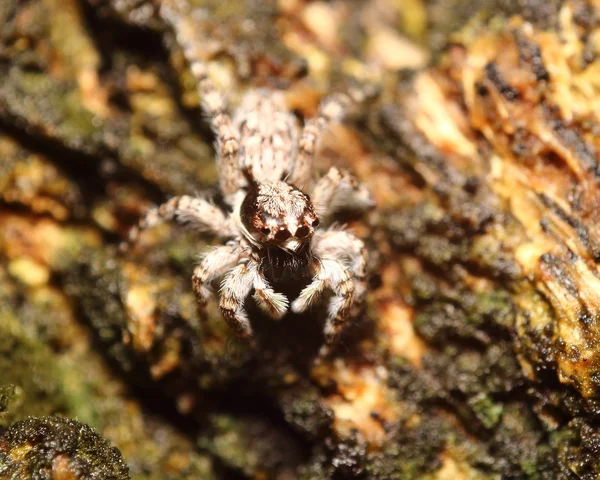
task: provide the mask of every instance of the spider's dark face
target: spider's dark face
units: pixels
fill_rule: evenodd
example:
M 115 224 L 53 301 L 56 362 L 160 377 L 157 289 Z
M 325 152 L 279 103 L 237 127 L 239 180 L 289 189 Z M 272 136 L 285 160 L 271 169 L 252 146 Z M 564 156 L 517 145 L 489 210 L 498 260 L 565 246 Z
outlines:
M 264 182 L 251 186 L 240 208 L 240 216 L 245 236 L 256 245 L 274 245 L 288 251 L 296 252 L 300 250 L 302 246 L 309 242 L 319 222 L 313 206 L 308 196 L 298 189 L 282 181 Z

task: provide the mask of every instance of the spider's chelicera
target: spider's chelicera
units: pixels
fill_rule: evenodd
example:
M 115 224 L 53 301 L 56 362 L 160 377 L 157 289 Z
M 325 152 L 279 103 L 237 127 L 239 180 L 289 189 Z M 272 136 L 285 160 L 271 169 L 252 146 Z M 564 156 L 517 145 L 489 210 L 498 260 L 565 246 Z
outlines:
M 157 208 L 150 210 L 130 232 L 129 240 L 134 242 L 141 230 L 171 219 L 192 223 L 204 232 L 220 238 L 226 243 L 205 253 L 192 274 L 193 290 L 200 305 L 205 305 L 212 292 L 213 285 L 220 280 L 219 305 L 224 319 L 241 338 L 252 339 L 252 328 L 244 306 L 250 294 L 260 309 L 273 318 L 280 319 L 290 310 L 296 313 L 303 312 L 320 299 L 324 291 L 329 291 L 325 337 L 326 343 L 319 355 L 324 355 L 343 329 L 352 306 L 364 296 L 367 253 L 362 241 L 347 231 L 337 228 L 322 229 L 340 209 L 366 210 L 374 206 L 370 191 L 346 170 L 334 167 L 316 183 L 312 181 L 311 166 L 317 142 L 329 123 L 343 118 L 349 99 L 340 93 L 329 97 L 321 104 L 318 115 L 299 130 L 294 116 L 286 109 L 282 93 L 266 89 L 252 90 L 245 95 L 233 119 L 228 115 L 224 99 L 208 77 L 205 63 L 198 58 L 195 31 L 187 7 L 176 0 L 164 0 L 161 9 L 161 15 L 171 27 L 196 79 L 204 110 L 217 136 L 217 160 L 220 190 L 232 213 L 227 214 L 205 198 L 186 196 L 172 198 Z M 300 292 L 292 302 L 282 292 L 288 282 L 303 284 Z

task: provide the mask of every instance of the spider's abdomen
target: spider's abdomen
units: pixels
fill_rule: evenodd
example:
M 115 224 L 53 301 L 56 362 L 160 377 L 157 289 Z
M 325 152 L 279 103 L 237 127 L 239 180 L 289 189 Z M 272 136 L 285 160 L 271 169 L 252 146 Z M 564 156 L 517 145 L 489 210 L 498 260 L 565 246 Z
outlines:
M 239 163 L 240 169 L 249 173 L 255 181 L 259 182 L 283 180 L 293 169 L 293 164 L 297 155 L 298 133 L 298 127 L 295 117 L 286 109 L 283 96 L 280 92 L 260 89 L 251 91 L 246 94 L 234 119 L 234 124 L 240 135 L 240 143 L 244 148 L 240 150 Z

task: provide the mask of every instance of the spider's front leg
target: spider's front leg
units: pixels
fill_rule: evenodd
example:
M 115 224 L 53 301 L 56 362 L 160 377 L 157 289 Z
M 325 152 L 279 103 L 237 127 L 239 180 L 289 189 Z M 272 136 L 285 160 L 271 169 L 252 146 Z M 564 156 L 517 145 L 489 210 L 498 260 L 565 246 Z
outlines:
M 239 243 L 233 241 L 223 246 L 216 247 L 204 255 L 201 261 L 194 270 L 192 278 L 192 284 L 194 293 L 199 304 L 203 307 L 206 305 L 208 299 L 212 292 L 210 285 L 217 279 L 222 277 L 238 263 L 243 255 L 243 251 Z
M 361 304 L 366 290 L 366 284 L 368 253 L 366 248 L 364 242 L 348 231 L 335 229 L 319 232 L 315 239 L 314 250 L 320 257 L 332 257 L 340 261 L 349 268 L 355 285 L 354 305 Z
M 300 294 L 292 304 L 291 308 L 293 312 L 300 313 L 309 308 L 320 296 L 326 287 L 331 289 L 334 295 L 329 301 L 327 318 L 324 329 L 326 344 L 319 353 L 319 359 L 328 353 L 331 346 L 336 342 L 346 323 L 347 318 L 354 299 L 355 287 L 350 271 L 341 261 L 332 257 L 319 259 L 315 255 L 311 267 L 314 276 L 312 281 Z
M 280 318 L 286 313 L 288 306 L 288 300 L 284 295 L 274 292 L 264 277 L 256 260 L 252 258 L 245 263 L 238 265 L 229 271 L 223 280 L 220 291 L 220 309 L 225 320 L 232 329 L 239 337 L 248 340 L 253 336 L 244 303 L 253 288 L 255 291 L 254 297 L 259 307 L 273 318 Z
M 325 288 L 330 288 L 334 294 L 329 303 L 328 316 L 325 326 L 325 337 L 326 343 L 321 349 L 317 358 L 321 359 L 327 355 L 345 327 L 353 305 L 359 304 L 363 299 L 366 289 L 367 251 L 362 241 L 350 233 L 343 230 L 329 230 L 317 233 L 313 242 L 314 262 L 312 266 L 314 275 L 313 280 L 300 294 L 291 307 L 292 311 L 299 313 L 304 311 L 317 301 Z
M 144 217 L 141 218 L 137 226 L 132 227 L 128 236 L 128 243 L 131 244 L 137 240 L 141 231 L 169 220 L 175 220 L 182 223 L 190 223 L 203 232 L 209 233 L 219 238 L 229 238 L 235 236 L 235 228 L 232 223 L 219 208 L 203 198 L 184 195 L 172 198 L 158 207 L 149 210 Z M 126 248 L 127 244 L 122 244 L 121 249 Z

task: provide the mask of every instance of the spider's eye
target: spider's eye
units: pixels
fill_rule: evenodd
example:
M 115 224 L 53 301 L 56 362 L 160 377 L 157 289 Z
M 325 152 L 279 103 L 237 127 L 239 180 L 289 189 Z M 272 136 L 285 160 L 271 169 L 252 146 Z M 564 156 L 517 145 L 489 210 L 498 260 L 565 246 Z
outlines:
M 280 241 L 284 241 L 291 237 L 291 233 L 286 228 L 282 228 L 276 233 L 275 238 L 276 240 Z
M 296 231 L 295 236 L 298 238 L 303 238 L 307 236 L 310 232 L 310 230 L 308 226 L 300 226 Z
M 264 235 L 269 235 L 270 231 L 271 231 L 269 227 L 262 227 L 261 229 L 261 233 Z
M 311 225 L 316 228 L 317 227 L 319 226 L 320 222 L 321 221 L 317 218 L 314 220 L 313 221 Z

